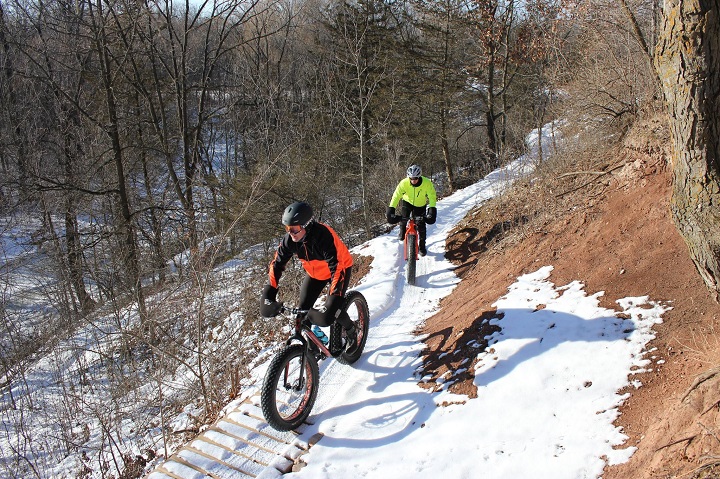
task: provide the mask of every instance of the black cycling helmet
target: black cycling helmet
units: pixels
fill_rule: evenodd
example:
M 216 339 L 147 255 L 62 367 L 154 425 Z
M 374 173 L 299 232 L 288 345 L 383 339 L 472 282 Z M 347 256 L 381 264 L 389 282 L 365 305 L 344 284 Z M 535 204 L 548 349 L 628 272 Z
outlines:
M 282 224 L 286 226 L 291 226 L 298 225 L 304 227 L 313 219 L 313 212 L 311 206 L 304 202 L 295 202 L 287 207 L 284 211 L 282 218 Z

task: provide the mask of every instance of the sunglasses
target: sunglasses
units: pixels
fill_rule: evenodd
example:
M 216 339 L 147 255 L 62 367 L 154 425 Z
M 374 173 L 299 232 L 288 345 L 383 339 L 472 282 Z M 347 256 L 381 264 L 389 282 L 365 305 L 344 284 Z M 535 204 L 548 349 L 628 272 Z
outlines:
M 420 179 L 420 177 L 410 177 L 410 181 L 416 181 Z
M 297 234 L 302 230 L 302 226 L 296 225 L 292 226 L 285 226 L 286 231 L 290 233 L 291 234 Z

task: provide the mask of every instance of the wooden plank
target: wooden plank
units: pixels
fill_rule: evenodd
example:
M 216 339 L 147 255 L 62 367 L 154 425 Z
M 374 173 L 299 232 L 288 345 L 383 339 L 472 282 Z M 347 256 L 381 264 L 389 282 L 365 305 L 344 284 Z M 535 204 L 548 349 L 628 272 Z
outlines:
M 206 471 L 198 466 L 191 463 L 185 459 L 180 456 L 176 453 L 167 460 L 172 461 L 194 470 L 198 472 L 214 479 L 223 479 L 212 472 Z
M 203 435 L 196 438 L 196 440 L 207 443 L 220 448 L 240 457 L 246 459 L 250 460 L 262 466 L 266 467 L 270 465 L 239 451 L 235 450 L 230 447 L 218 442 Z
M 256 398 L 259 398 L 260 394 L 259 392 L 253 396 L 247 398 L 237 407 L 228 413 L 226 417 L 229 417 L 231 414 L 236 413 L 253 419 L 260 423 L 268 424 L 262 413 L 261 407 L 252 400 Z M 286 432 L 295 436 L 300 436 L 300 431 L 292 430 Z
M 253 414 L 249 411 L 245 410 L 244 411 L 240 410 L 235 410 L 235 412 L 239 412 L 238 413 L 252 418 L 257 420 L 261 422 L 265 422 L 265 418 L 259 415 Z
M 145 476 L 145 479 L 146 479 L 152 474 L 155 472 L 158 472 L 172 478 L 173 479 L 186 479 L 164 468 L 163 465 L 159 465 L 155 470 L 150 472 L 149 474 Z
M 239 468 L 219 458 L 213 456 L 205 452 L 190 445 L 183 448 L 184 450 L 188 450 L 194 453 L 223 465 L 224 466 L 234 470 L 250 477 L 254 478 L 256 475 Z
M 231 418 L 227 416 L 222 418 L 222 420 L 256 433 L 280 443 L 288 445 L 296 445 L 282 438 L 276 437 L 268 433 L 261 431 L 254 427 L 247 424 L 244 424 Z
M 221 434 L 227 435 L 248 445 L 249 446 L 268 452 L 275 455 L 278 455 L 277 451 L 267 448 L 259 444 L 254 443 L 245 438 L 221 428 L 218 425 L 208 428 Z
M 273 437 L 272 435 L 266 434 L 246 424 L 243 424 L 228 417 L 224 417 L 222 420 L 239 427 L 256 433 L 287 446 L 295 448 L 300 451 L 307 451 L 309 448 L 304 447 L 299 444 L 292 443 Z M 233 434 L 232 437 L 235 437 L 245 443 L 272 453 L 277 456 L 283 457 L 291 461 L 295 461 L 295 458 L 288 454 L 287 450 L 282 453 L 269 449 L 261 445 L 237 436 Z M 222 432 L 226 434 L 232 434 L 224 430 Z

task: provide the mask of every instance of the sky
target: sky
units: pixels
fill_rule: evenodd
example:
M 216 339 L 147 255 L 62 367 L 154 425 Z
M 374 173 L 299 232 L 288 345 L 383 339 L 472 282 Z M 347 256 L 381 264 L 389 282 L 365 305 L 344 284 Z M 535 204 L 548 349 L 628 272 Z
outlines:
M 459 281 L 450 262 L 444 258 L 445 239 L 454 226 L 474 207 L 503 190 L 511 181 L 533 168 L 528 159 L 536 156 L 532 153 L 493 173 L 480 182 L 438 201 L 438 223 L 428 227 L 428 255 L 418 261 L 416 286 L 405 285 L 405 265 L 396 229 L 357 247 L 352 252 L 374 258 L 369 273 L 355 288 L 366 297 L 372 318 L 364 355 L 349 367 L 330 359 L 322 362 L 319 394 L 308 423 L 289 441 L 303 447 L 320 432 L 322 438 L 301 457 L 306 464 L 300 471 L 282 475 L 271 463 L 256 475 L 262 479 L 278 477 L 304 479 L 404 478 L 569 479 L 601 477 L 605 465 L 627 462 L 635 449 L 623 443 L 628 437 L 613 423 L 619 416 L 618 408 L 629 395 L 619 393 L 624 387 L 642 387 L 633 374 L 655 368 L 662 362 L 646 347 L 668 306 L 647 297 L 627 297 L 617 301 L 614 310 L 598 306 L 602 291 L 586 291 L 581 279 L 560 286 L 551 282 L 552 265 L 538 265 L 537 269 L 515 279 L 506 292 L 492 304 L 503 317 L 490 321 L 501 329 L 488 338 L 488 347 L 465 359 L 465 365 L 478 358 L 473 375 L 478 397 L 473 399 L 448 392 L 453 378 L 448 376 L 434 391 L 418 385 L 430 378 L 422 376 L 423 337 L 413 334 L 421 324 L 439 311 L 441 299 L 451 294 Z M 233 473 L 202 455 L 186 453 L 183 459 L 223 478 L 248 477 Z M 168 461 L 163 466 L 177 478 L 198 479 L 205 476 L 192 468 Z M 222 414 L 229 417 L 252 405 L 245 396 L 228 405 Z M 255 369 L 258 388 L 268 363 Z M 165 479 L 171 476 L 155 471 L 147 479 Z M 298 448 L 290 444 L 281 454 L 292 455 Z M 478 305 L 478 317 L 483 311 L 488 305 Z M 225 462 L 234 460 L 231 454 L 225 454 Z

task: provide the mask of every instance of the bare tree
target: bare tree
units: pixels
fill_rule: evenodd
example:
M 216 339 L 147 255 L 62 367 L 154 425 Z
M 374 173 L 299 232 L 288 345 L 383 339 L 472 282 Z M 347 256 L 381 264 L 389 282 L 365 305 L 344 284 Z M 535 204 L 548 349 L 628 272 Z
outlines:
M 720 301 L 720 214 L 718 208 L 720 204 L 720 86 L 720 0 L 703 0 L 696 2 L 682 2 L 678 0 L 666 0 L 663 12 L 663 27 L 655 52 L 655 63 L 662 85 L 669 115 L 673 142 L 672 160 L 673 180 L 671 207 L 673 218 L 689 249 L 690 255 L 700 275 L 716 300 Z
M 647 60 L 647 53 L 638 39 L 626 12 L 618 7 L 616 0 L 595 0 L 576 9 L 570 22 L 566 22 L 567 33 L 565 63 L 562 74 L 568 80 L 564 82 L 574 101 L 578 115 L 609 119 L 617 125 L 627 124 L 635 118 L 643 105 L 650 105 L 657 92 L 657 80 L 652 66 Z M 637 15 L 636 25 L 644 25 L 645 17 Z
M 118 95 L 117 70 L 123 66 L 121 62 L 125 55 L 125 50 L 115 42 L 115 38 L 122 36 L 122 28 L 133 29 L 132 21 L 126 23 L 117 21 L 114 9 L 119 7 L 111 2 L 107 3 L 103 0 L 97 0 L 94 4 L 90 1 L 88 10 L 90 29 L 100 72 L 101 86 L 103 94 L 105 122 L 102 128 L 110 141 L 112 160 L 115 168 L 117 185 L 115 191 L 120 212 L 119 225 L 119 236 L 122 240 L 123 261 L 130 284 L 130 288 L 138 303 L 141 322 L 147 322 L 147 310 L 142 286 L 136 230 L 133 217 L 134 212 L 131 203 L 131 195 L 127 184 L 125 152 L 125 146 L 121 133 L 121 115 Z M 113 51 L 119 46 L 122 51 Z
M 421 0 L 416 0 L 415 5 L 419 13 L 416 26 L 423 32 L 424 41 L 414 48 L 423 72 L 424 88 L 427 94 L 424 99 L 428 104 L 428 113 L 432 114 L 437 123 L 436 130 L 441 149 L 448 190 L 452 191 L 456 188 L 454 176 L 454 159 L 451 151 L 452 137 L 456 127 L 455 122 L 463 108 L 463 102 L 456 101 L 462 96 L 467 86 L 468 75 L 464 72 L 468 62 L 468 45 L 467 38 L 469 31 L 464 20 L 467 6 L 465 1 L 445 0 L 440 2 Z
M 140 15 L 143 19 L 135 34 L 123 37 L 127 49 L 136 53 L 127 57 L 127 82 L 137 93 L 137 113 L 145 126 L 137 127 L 143 141 L 135 143 L 143 158 L 164 166 L 161 176 L 167 179 L 170 189 L 181 208 L 183 237 L 176 239 L 190 248 L 192 262 L 201 260 L 200 244 L 204 229 L 211 235 L 224 229 L 224 205 L 219 197 L 224 184 L 231 183 L 239 170 L 250 175 L 251 155 L 243 157 L 242 170 L 225 166 L 237 161 L 238 155 L 246 154 L 255 139 L 252 134 L 227 120 L 240 105 L 271 105 L 284 92 L 276 86 L 275 77 L 244 75 L 245 52 L 257 44 L 257 58 L 266 60 L 269 68 L 285 66 L 280 62 L 273 66 L 269 56 L 259 49 L 287 29 L 294 14 L 294 7 L 279 1 L 237 0 L 233 1 L 207 1 L 197 4 L 175 4 L 171 2 L 149 1 L 144 4 Z M 259 97 L 242 82 L 248 76 L 273 92 L 267 97 Z M 258 122 L 273 116 L 273 112 L 255 117 Z M 227 146 L 226 152 L 217 151 L 222 142 Z M 216 219 L 214 225 L 200 217 Z M 115 17 L 122 18 L 125 12 L 118 12 Z M 205 191 L 212 200 L 206 202 Z M 162 204 L 147 206 L 163 208 Z
M 330 9 L 326 24 L 333 37 L 334 61 L 327 93 L 331 108 L 341 116 L 346 126 L 353 131 L 356 139 L 358 175 L 362 198 L 362 205 L 366 239 L 370 239 L 371 229 L 371 214 L 369 208 L 370 202 L 367 196 L 367 178 L 370 146 L 380 133 L 392 109 L 392 100 L 382 108 L 376 103 L 375 98 L 383 84 L 392 77 L 391 66 L 388 62 L 388 37 L 383 34 L 384 22 L 388 20 L 388 12 L 383 3 L 372 0 L 357 2 L 339 2 L 338 9 Z

